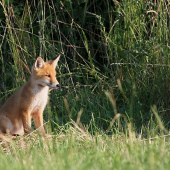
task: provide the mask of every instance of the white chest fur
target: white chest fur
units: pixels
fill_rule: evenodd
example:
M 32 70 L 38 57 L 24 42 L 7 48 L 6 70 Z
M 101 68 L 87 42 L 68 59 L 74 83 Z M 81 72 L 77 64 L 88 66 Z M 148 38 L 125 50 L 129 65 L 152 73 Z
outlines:
M 36 110 L 39 109 L 43 111 L 47 103 L 48 99 L 48 95 L 49 87 L 45 86 L 47 87 L 35 86 L 34 90 L 33 88 L 31 92 L 33 95 L 34 96 L 30 104 L 29 109 L 30 109 L 32 113 Z

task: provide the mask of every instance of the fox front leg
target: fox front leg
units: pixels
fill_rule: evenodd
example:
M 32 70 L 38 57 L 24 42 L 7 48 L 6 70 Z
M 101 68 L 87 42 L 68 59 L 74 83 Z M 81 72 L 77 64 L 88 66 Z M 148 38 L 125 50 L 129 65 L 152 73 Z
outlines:
M 33 117 L 36 128 L 36 130 L 37 128 L 39 132 L 44 136 L 45 135 L 45 131 L 43 125 L 43 111 L 41 110 L 37 110 L 36 112 L 32 114 L 32 118 Z
M 24 130 L 25 133 L 29 133 L 31 130 L 31 116 L 29 112 L 24 112 L 22 115 L 22 119 Z

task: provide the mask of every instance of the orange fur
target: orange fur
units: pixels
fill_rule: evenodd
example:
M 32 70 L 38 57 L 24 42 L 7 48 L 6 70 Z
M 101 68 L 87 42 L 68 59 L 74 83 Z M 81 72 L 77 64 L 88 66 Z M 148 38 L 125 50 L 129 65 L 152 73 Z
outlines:
M 43 125 L 43 112 L 47 103 L 48 99 L 48 95 L 49 89 L 53 88 L 55 89 L 59 88 L 59 84 L 56 78 L 56 73 L 55 69 L 57 64 L 60 57 L 59 55 L 56 59 L 46 62 L 45 63 L 41 57 L 38 57 L 35 63 L 32 68 L 32 73 L 27 83 L 20 88 L 20 89 L 10 96 L 0 110 L 0 134 L 22 135 L 31 131 L 31 118 L 35 119 L 34 120 L 35 125 L 44 136 L 46 134 L 45 133 Z

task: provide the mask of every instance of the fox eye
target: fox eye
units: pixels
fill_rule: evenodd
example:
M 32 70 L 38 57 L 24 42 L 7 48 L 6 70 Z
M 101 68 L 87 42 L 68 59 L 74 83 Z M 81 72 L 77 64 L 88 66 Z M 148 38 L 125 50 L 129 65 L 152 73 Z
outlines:
M 49 75 L 44 75 L 47 77 L 52 77 Z

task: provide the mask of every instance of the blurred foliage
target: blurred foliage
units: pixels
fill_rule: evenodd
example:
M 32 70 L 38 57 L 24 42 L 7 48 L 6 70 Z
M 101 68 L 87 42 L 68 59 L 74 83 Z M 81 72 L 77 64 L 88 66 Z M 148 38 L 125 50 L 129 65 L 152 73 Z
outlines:
M 0 5 L 0 53 L 0 88 L 1 92 L 0 97 L 3 102 L 14 90 L 22 85 L 26 80 L 30 71 L 30 67 L 38 55 L 42 55 L 44 59 L 53 59 L 57 54 L 62 54 L 59 70 L 59 79 L 63 87 L 63 92 L 57 92 L 58 98 L 62 107 L 56 108 L 63 113 L 63 97 L 69 97 L 68 102 L 73 103 L 77 98 L 77 93 L 82 102 L 90 95 L 92 96 L 87 105 L 92 109 L 87 111 L 87 115 L 95 111 L 94 116 L 106 121 L 107 126 L 114 114 L 109 115 L 112 104 L 108 105 L 108 100 L 105 95 L 104 91 L 114 90 L 118 111 L 126 115 L 140 127 L 144 124 L 148 123 L 152 116 L 152 112 L 149 108 L 154 104 L 157 106 L 161 116 L 166 120 L 168 127 L 169 109 L 169 84 L 170 80 L 169 73 L 169 41 L 170 37 L 169 32 L 169 8 L 168 1 L 123 0 L 102 1 L 96 0 L 79 0 L 73 1 L 69 0 L 57 1 L 35 1 L 3 0 Z M 93 108 L 98 100 L 92 95 L 98 95 L 104 107 L 102 112 L 98 112 Z M 73 107 L 73 117 L 75 117 L 82 106 L 82 103 Z M 52 110 L 55 110 L 54 103 L 58 102 L 54 93 L 52 96 Z M 88 93 L 83 94 L 81 87 L 87 87 Z M 92 117 L 85 116 L 84 123 Z M 99 121 L 102 126 L 106 128 L 106 125 Z

